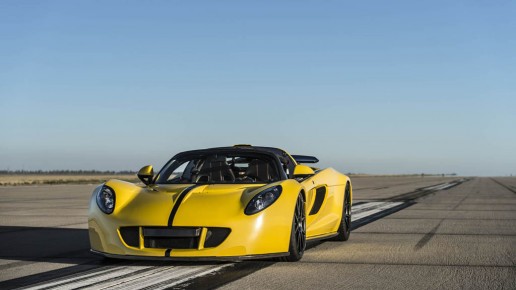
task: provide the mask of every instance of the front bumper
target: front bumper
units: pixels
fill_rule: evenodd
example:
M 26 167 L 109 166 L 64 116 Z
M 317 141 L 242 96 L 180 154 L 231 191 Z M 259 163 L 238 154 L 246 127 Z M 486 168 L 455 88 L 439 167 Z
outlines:
M 108 258 L 116 259 L 133 260 L 156 261 L 188 261 L 211 262 L 217 261 L 224 262 L 238 262 L 248 260 L 262 260 L 283 257 L 289 255 L 289 252 L 268 254 L 253 255 L 239 256 L 203 256 L 181 257 L 176 257 L 170 256 L 166 257 L 150 256 L 126 255 L 119 255 L 106 253 L 98 251 L 92 249 L 89 251 L 93 254 L 101 256 Z
M 288 244 L 290 233 L 284 226 L 272 225 L 263 225 L 259 228 L 251 224 L 229 227 L 221 227 L 213 225 L 196 227 L 188 226 L 176 226 L 172 227 L 160 226 L 135 226 L 127 225 L 121 226 L 104 221 L 100 223 L 93 219 L 89 221 L 89 233 L 91 250 L 106 256 L 133 259 L 136 255 L 145 258 L 173 258 L 190 260 L 194 258 L 202 258 L 206 260 L 239 260 L 267 258 L 271 255 L 275 257 L 288 255 Z
M 118 230 L 121 238 L 125 245 L 139 249 L 145 248 L 156 249 L 194 249 L 201 250 L 205 248 L 213 248 L 219 246 L 231 234 L 231 229 L 218 227 L 136 227 L 120 227 Z
M 128 190 L 109 184 L 118 193 L 114 213 L 107 215 L 99 210 L 95 198 L 91 199 L 88 221 L 90 244 L 93 251 L 116 257 L 127 257 L 131 259 L 135 256 L 145 258 L 174 258 L 183 259 L 204 258 L 208 260 L 229 259 L 233 260 L 248 259 L 270 255 L 282 256 L 289 252 L 290 233 L 292 226 L 292 215 L 298 188 L 292 189 L 286 183 L 281 198 L 265 210 L 253 215 L 247 215 L 243 212 L 254 189 L 233 188 L 201 186 L 189 192 L 182 201 L 178 211 L 173 210 L 177 199 L 177 192 L 146 191 L 139 193 L 129 194 Z M 176 236 L 174 229 L 186 229 Z M 169 220 L 173 212 L 175 213 L 173 221 Z

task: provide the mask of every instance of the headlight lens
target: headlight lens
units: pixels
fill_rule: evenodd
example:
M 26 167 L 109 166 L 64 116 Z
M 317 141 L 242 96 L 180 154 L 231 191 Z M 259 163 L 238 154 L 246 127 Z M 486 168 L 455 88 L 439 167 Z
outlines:
M 111 214 L 114 210 L 115 204 L 115 194 L 114 190 L 109 187 L 105 186 L 102 186 L 100 190 L 98 192 L 96 198 L 97 204 L 101 210 L 102 211 L 107 214 Z
M 282 191 L 282 186 L 274 186 L 263 191 L 254 196 L 251 200 L 246 207 L 245 211 L 244 211 L 246 215 L 251 215 L 259 212 L 265 209 L 274 203 L 279 197 Z

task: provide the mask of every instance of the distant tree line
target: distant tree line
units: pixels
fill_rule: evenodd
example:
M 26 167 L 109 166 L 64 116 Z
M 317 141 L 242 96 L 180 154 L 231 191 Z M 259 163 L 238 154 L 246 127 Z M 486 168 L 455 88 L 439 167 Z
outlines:
M 137 174 L 133 171 L 122 170 L 124 171 L 113 171 L 105 170 L 107 171 L 93 170 L 0 170 L 0 175 L 126 175 Z

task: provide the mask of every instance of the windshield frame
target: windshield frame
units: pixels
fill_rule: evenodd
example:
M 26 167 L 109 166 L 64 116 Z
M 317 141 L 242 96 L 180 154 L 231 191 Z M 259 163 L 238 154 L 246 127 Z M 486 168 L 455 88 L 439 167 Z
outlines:
M 188 151 L 177 154 L 173 157 L 162 167 L 157 175 L 153 178 L 153 183 L 159 185 L 191 184 L 201 185 L 206 184 L 228 185 L 237 184 L 269 184 L 289 179 L 288 178 L 282 166 L 279 157 L 273 153 L 263 150 L 246 149 L 238 148 L 231 148 L 229 149 L 208 149 Z M 161 177 L 169 168 L 176 161 L 200 158 L 211 155 L 216 155 L 214 154 L 225 155 L 235 155 L 243 157 L 254 157 L 258 159 L 263 159 L 269 161 L 271 165 L 278 174 L 279 179 L 272 182 L 239 182 L 236 180 L 233 182 L 202 182 L 194 183 L 196 182 L 182 183 L 168 183 L 164 182 L 158 183 Z

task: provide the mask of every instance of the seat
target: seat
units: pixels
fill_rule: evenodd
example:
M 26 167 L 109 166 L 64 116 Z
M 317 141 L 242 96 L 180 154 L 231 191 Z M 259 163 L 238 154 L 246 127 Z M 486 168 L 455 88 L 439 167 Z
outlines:
M 233 172 L 228 164 L 227 164 L 225 156 L 220 156 L 214 155 L 208 157 L 200 169 L 195 182 L 231 182 L 235 181 L 235 177 Z
M 247 176 L 257 180 L 258 181 L 267 182 L 271 180 L 272 169 L 269 163 L 263 160 L 255 159 L 249 163 L 249 167 L 247 168 L 246 175 Z

